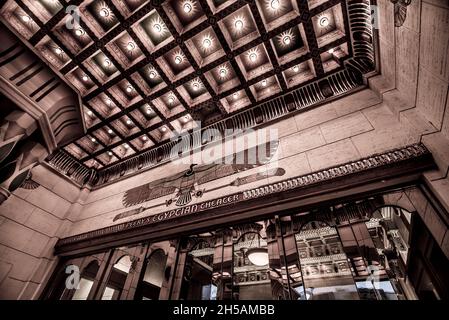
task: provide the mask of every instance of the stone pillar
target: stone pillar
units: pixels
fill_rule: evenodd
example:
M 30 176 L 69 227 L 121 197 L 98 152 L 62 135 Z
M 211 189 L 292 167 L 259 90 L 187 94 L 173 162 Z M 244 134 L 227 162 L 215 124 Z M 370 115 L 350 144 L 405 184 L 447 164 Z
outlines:
M 0 205 L 8 198 L 13 191 L 22 185 L 22 184 L 28 177 L 32 168 L 44 160 L 48 155 L 48 151 L 40 144 L 29 140 L 21 149 L 17 158 L 11 160 L 0 167 Z
M 24 112 L 19 110 L 15 110 L 8 115 L 3 121 L 0 125 L 0 164 L 8 157 L 16 145 L 20 140 L 29 136 L 37 129 L 37 121 L 28 114 Z

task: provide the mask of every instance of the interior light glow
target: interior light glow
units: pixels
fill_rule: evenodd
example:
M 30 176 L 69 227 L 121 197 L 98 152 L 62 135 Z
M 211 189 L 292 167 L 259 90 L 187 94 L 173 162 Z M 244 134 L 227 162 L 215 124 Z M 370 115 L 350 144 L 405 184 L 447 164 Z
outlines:
M 261 85 L 265 87 L 267 85 L 267 81 L 265 78 L 264 80 L 262 80 L 261 84 L 263 84 Z
M 244 26 L 244 22 L 242 18 L 237 18 L 234 23 L 234 26 L 237 31 L 238 31 L 242 30 Z
M 149 75 L 150 78 L 153 79 L 157 77 L 157 72 L 154 70 L 150 70 Z
M 86 75 L 83 75 L 82 78 L 83 81 L 87 82 L 89 79 L 90 78 Z
M 178 54 L 176 54 L 174 58 L 174 62 L 177 64 L 181 64 L 183 62 L 183 58 L 182 55 Z
M 129 145 L 128 144 L 124 144 L 124 148 L 127 149 L 129 148 Z
M 263 248 L 252 248 L 247 251 L 247 256 L 250 262 L 255 265 L 258 266 L 264 266 L 268 264 L 268 253 L 267 249 Z
M 279 9 L 280 5 L 280 1 L 278 0 L 272 0 L 270 3 L 270 5 L 271 9 L 275 10 Z
M 63 52 L 62 51 L 61 48 L 57 47 L 56 49 L 55 47 L 55 53 L 59 55 Z
M 173 104 L 175 101 L 175 97 L 172 95 L 171 94 L 168 98 L 168 100 L 169 104 Z
M 300 71 L 299 70 L 299 65 L 298 67 L 297 65 L 293 67 L 293 71 L 296 72 Z
M 201 82 L 198 80 L 193 80 L 192 83 L 192 88 L 194 91 L 198 91 L 201 87 Z
M 90 110 L 88 110 L 87 113 L 89 116 L 92 116 L 93 112 Z
M 334 49 L 332 48 L 329 50 L 328 51 L 329 54 L 333 54 L 334 53 Z
M 219 72 L 218 73 L 221 78 L 226 78 L 227 74 L 228 74 L 228 70 L 226 66 L 223 66 L 219 68 Z
M 233 94 L 233 98 L 236 99 L 238 98 L 239 94 L 240 93 L 236 92 Z
M 93 136 L 91 139 L 92 142 L 96 142 L 96 140 Z
M 28 22 L 32 19 L 27 15 L 23 15 L 21 18 L 23 22 Z
M 130 85 L 129 84 L 126 88 L 126 90 L 129 94 L 130 93 L 133 91 L 133 87 Z
M 191 1 L 188 0 L 186 1 L 182 4 L 183 11 L 187 14 L 193 13 L 192 12 L 194 8 L 194 3 Z
M 75 30 L 75 34 L 80 37 L 81 36 L 85 34 L 85 31 L 81 28 L 79 28 Z
M 325 16 L 324 16 L 320 18 L 319 21 L 319 25 L 322 27 L 327 27 L 329 24 L 329 19 Z
M 111 61 L 109 59 L 105 59 L 103 62 L 103 66 L 106 67 L 110 66 L 111 65 Z
M 132 42 L 128 42 L 127 47 L 128 50 L 131 51 L 135 49 L 135 44 Z
M 109 156 L 113 156 L 113 154 L 110 150 L 108 153 Z
M 131 125 L 132 123 L 133 122 L 129 119 L 127 119 L 126 122 L 127 125 Z
M 143 136 L 142 138 L 145 142 L 148 138 L 147 136 Z
M 109 9 L 104 7 L 105 8 L 101 8 L 99 13 L 101 17 L 107 17 L 111 14 L 110 13 Z
M 251 62 L 255 62 L 257 59 L 257 53 L 253 52 L 248 55 L 250 56 L 248 56 Z
M 113 132 L 113 130 L 112 129 L 108 129 L 108 134 L 112 134 Z

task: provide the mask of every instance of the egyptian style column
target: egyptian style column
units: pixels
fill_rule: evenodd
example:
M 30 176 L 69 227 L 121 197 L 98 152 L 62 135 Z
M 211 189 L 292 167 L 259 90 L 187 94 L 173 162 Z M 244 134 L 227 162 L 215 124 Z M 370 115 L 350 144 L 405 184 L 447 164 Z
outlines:
M 17 157 L 1 165 L 0 170 L 0 205 L 10 196 L 12 192 L 22 185 L 23 182 L 28 178 L 32 168 L 44 160 L 48 156 L 48 152 L 45 147 L 38 143 L 33 141 L 29 141 L 23 145 Z
M 15 110 L 10 113 L 3 121 L 0 125 L 0 165 L 10 155 L 12 151 L 19 141 L 29 136 L 36 130 L 38 126 L 36 120 L 28 114 L 24 112 L 19 110 Z

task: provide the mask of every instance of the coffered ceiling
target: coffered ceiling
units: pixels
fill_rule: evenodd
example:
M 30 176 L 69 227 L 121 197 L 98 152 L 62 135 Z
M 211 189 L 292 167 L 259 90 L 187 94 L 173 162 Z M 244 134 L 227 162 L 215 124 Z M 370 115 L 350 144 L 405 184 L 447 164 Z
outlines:
M 256 107 L 333 75 L 335 84 L 319 85 L 315 94 L 310 90 L 310 99 L 315 102 L 353 88 L 344 78 L 353 79 L 356 72 L 358 77 L 373 66 L 371 30 L 363 30 L 369 20 L 369 1 L 323 0 L 172 0 L 168 1 L 130 0 L 9 0 L 1 8 L 1 19 L 22 37 L 55 70 L 78 91 L 82 98 L 84 119 L 87 131 L 83 137 L 63 147 L 62 152 L 84 168 L 100 171 L 161 146 L 180 134 L 193 131 L 200 122 L 202 127 L 214 124 Z M 351 74 L 337 75 L 348 68 Z M 298 93 L 290 99 L 300 99 L 302 93 Z M 344 83 L 337 84 L 340 77 Z

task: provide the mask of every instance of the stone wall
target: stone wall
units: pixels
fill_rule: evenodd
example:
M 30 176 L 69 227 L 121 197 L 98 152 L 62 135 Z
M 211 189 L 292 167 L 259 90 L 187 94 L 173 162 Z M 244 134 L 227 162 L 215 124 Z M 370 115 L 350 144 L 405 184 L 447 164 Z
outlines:
M 80 208 L 78 201 L 80 196 L 80 189 L 43 166 L 39 166 L 33 169 L 33 180 L 41 185 L 33 190 L 18 189 L 0 206 L 0 299 L 37 299 L 43 287 L 51 273 L 57 261 L 53 254 L 54 245 L 61 236 L 66 234 L 72 223 L 68 217 L 69 212 L 73 212 Z

